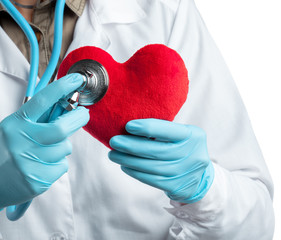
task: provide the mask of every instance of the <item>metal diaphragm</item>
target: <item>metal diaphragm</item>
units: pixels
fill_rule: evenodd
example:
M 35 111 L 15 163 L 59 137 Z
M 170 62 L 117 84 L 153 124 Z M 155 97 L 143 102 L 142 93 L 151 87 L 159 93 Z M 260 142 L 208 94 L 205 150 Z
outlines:
M 79 105 L 88 106 L 96 103 L 102 99 L 106 93 L 108 88 L 109 83 L 109 79 L 108 74 L 105 68 L 98 62 L 91 59 L 85 59 L 77 62 L 71 66 L 67 73 L 68 74 L 74 73 L 78 73 L 84 76 L 84 84 L 78 89 L 79 93 L 79 97 L 78 101 Z

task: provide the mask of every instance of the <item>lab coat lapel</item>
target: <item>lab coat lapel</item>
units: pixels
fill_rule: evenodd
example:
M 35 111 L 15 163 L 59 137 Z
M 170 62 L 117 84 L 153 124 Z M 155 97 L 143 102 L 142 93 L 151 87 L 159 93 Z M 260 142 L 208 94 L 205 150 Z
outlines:
M 14 43 L 0 26 L 0 71 L 5 73 L 16 77 L 23 80 L 28 81 L 29 72 L 29 68 L 30 66 L 27 60 Z
M 106 24 L 126 24 L 135 22 L 140 20 L 146 16 L 145 12 L 142 9 L 136 0 L 89 0 L 86 4 L 85 8 L 81 17 L 78 19 L 74 33 L 74 37 L 72 42 L 68 50 L 66 55 L 70 52 L 80 47 L 85 46 L 95 46 L 100 48 L 104 50 L 108 49 L 110 45 L 112 40 L 107 35 L 105 29 Z
M 109 47 L 110 43 L 110 41 L 102 29 L 102 25 L 98 22 L 98 18 L 96 14 L 91 7 L 90 3 L 88 0 L 82 15 L 78 20 L 74 31 L 73 40 L 67 51 L 66 55 L 72 51 L 83 46 L 96 46 L 101 48 L 105 50 Z
M 78 20 L 75 28 L 73 40 L 66 54 L 82 46 L 96 46 L 106 51 L 109 47 L 112 40 L 108 37 L 103 27 L 107 24 L 126 24 L 138 21 L 145 17 L 146 15 L 136 0 L 88 0 L 82 15 Z M 0 55 L 0 71 L 24 80 L 28 80 L 30 65 L 18 48 L 0 26 L 0 44 L 1 48 Z

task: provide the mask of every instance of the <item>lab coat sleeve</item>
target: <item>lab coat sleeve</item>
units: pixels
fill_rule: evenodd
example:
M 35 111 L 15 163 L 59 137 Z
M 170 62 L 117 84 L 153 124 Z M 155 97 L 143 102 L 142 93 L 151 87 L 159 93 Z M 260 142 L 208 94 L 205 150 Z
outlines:
M 214 165 L 215 173 L 214 181 L 210 189 L 203 199 L 196 203 L 184 205 L 171 201 L 172 207 L 166 210 L 175 216 L 175 221 L 169 232 L 176 239 L 206 239 L 210 240 L 229 239 L 252 239 L 267 240 L 272 239 L 274 228 L 274 217 L 272 204 L 273 192 L 273 186 L 272 181 L 254 134 L 246 111 L 230 73 L 220 53 L 206 28 L 193 0 L 180 0 L 168 46 L 179 52 L 186 64 L 189 73 L 190 87 L 188 98 L 175 120 L 180 123 L 197 125 L 206 131 L 209 155 Z

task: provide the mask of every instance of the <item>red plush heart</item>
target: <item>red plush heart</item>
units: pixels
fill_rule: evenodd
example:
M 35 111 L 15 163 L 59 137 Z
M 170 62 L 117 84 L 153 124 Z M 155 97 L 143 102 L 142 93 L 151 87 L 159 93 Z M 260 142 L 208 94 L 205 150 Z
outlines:
M 97 103 L 88 107 L 90 111 L 90 122 L 83 128 L 94 137 L 104 144 L 109 147 L 109 141 L 114 135 L 127 134 L 125 127 L 127 122 L 134 119 L 155 118 L 172 121 L 186 100 L 188 92 L 188 79 L 187 70 L 183 61 L 177 52 L 161 44 L 154 44 L 145 46 L 136 52 L 129 60 L 124 63 L 117 63 L 105 50 L 90 46 L 80 48 L 73 51 L 64 59 L 59 69 L 58 78 L 65 76 L 70 67 L 79 60 L 90 59 L 97 61 L 103 65 L 107 71 L 109 76 L 109 88 L 104 98 Z

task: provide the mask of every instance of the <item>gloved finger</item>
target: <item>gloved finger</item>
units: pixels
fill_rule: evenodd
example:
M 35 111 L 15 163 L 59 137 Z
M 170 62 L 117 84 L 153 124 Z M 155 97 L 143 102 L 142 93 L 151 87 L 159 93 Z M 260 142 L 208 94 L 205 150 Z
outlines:
M 161 175 L 155 175 L 143 172 L 138 171 L 125 167 L 121 166 L 122 171 L 126 173 L 128 175 L 144 183 L 156 188 L 160 189 L 164 191 L 170 192 L 173 188 L 170 186 L 169 181 L 169 177 L 159 176 Z
M 143 137 L 136 136 L 130 135 L 118 135 L 111 138 L 109 143 L 112 148 L 121 152 L 140 157 L 163 160 L 171 160 L 180 159 L 188 155 L 188 154 L 192 146 L 193 145 L 187 146 L 186 141 L 189 141 L 189 139 L 180 142 L 172 143 L 174 142 L 169 142 L 157 141 Z
M 38 192 L 36 193 L 41 193 L 45 191 L 56 181 L 63 175 L 68 171 L 68 162 L 66 158 L 64 158 L 59 161 L 52 163 L 46 164 L 43 168 L 42 166 L 37 169 L 30 169 L 30 173 L 28 176 L 27 180 L 30 182 L 31 186 L 34 186 L 34 191 Z
M 176 195 L 182 199 L 188 198 L 189 197 L 193 195 L 196 191 L 200 182 L 200 178 L 197 177 L 197 175 L 183 174 L 185 175 L 171 177 L 156 175 L 134 170 L 126 167 L 121 166 L 122 171 L 126 173 L 128 175 L 142 182 L 151 186 L 162 190 L 166 192 L 170 195 L 168 196 L 172 196 Z
M 66 113 L 62 115 L 52 122 L 50 123 L 37 124 L 38 127 L 30 129 L 29 133 L 32 138 L 39 143 L 45 145 L 54 144 L 62 141 L 73 134 L 76 131 L 86 125 L 89 120 L 89 110 L 83 107 L 78 107 L 78 108 Z
M 37 120 L 37 123 L 45 123 L 50 122 L 49 119 L 49 117 L 51 113 L 53 110 L 53 108 L 55 105 L 51 107 Z
M 35 145 L 32 149 L 32 151 L 27 151 L 22 153 L 22 156 L 27 159 L 32 160 L 34 164 L 34 162 L 38 162 L 39 164 L 43 164 L 54 163 L 66 157 L 66 156 L 71 154 L 72 150 L 72 146 L 71 142 L 67 139 L 63 141 L 52 145 L 44 145 L 46 146 L 40 145 Z
M 149 159 L 145 158 L 138 157 L 117 151 L 112 150 L 108 154 L 109 159 L 116 163 L 121 165 L 122 167 L 126 167 L 137 171 L 144 172 L 150 174 L 163 176 L 170 177 L 183 174 L 184 173 L 188 170 L 185 165 L 185 159 L 175 160 L 168 160 L 166 161 Z
M 126 125 L 125 129 L 126 127 L 127 132 L 128 132 L 135 135 L 142 136 L 150 138 L 155 138 L 160 141 L 169 141 L 174 142 L 181 141 L 187 138 L 191 135 L 191 132 L 189 128 L 185 125 L 168 121 L 164 120 L 156 119 L 150 118 L 152 119 L 140 119 L 129 121 Z
M 65 113 L 66 113 L 66 109 L 62 107 L 59 103 L 56 103 L 53 108 L 50 114 L 49 115 L 48 122 L 54 121 L 57 118 Z
M 33 98 L 26 103 L 19 109 L 17 113 L 21 116 L 28 118 L 32 121 L 36 122 L 40 117 L 62 98 L 66 97 L 66 96 L 80 87 L 83 83 L 83 79 L 82 75 L 78 74 L 70 74 L 52 83 L 42 90 L 35 94 Z
M 59 102 L 55 104 L 47 111 L 37 120 L 37 123 L 45 123 L 53 121 L 58 117 L 61 115 L 62 115 L 67 112 L 69 112 L 59 103 L 63 100 L 60 100 Z M 68 98 L 67 96 L 64 100 L 64 101 L 68 103 Z M 77 103 L 76 108 L 78 104 L 79 103 Z

